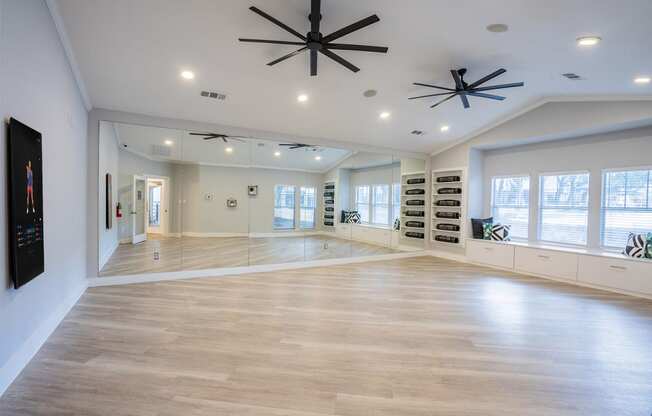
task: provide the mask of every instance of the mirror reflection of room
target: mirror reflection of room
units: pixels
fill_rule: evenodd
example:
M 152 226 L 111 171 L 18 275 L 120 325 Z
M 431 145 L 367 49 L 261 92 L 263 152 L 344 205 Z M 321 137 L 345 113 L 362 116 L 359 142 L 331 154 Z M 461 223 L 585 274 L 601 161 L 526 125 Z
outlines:
M 113 206 L 107 207 L 106 184 L 100 184 L 100 219 L 105 218 L 108 212 L 115 217 L 114 226 L 110 229 L 100 220 L 100 276 L 113 276 L 204 269 L 211 269 L 388 254 L 410 247 L 413 242 L 401 232 L 401 218 L 406 214 L 405 197 L 401 193 L 403 167 L 415 162 L 386 155 L 284 141 L 273 141 L 241 136 L 228 136 L 202 131 L 188 131 L 106 122 L 100 122 L 100 178 L 110 173 L 115 181 L 111 188 Z

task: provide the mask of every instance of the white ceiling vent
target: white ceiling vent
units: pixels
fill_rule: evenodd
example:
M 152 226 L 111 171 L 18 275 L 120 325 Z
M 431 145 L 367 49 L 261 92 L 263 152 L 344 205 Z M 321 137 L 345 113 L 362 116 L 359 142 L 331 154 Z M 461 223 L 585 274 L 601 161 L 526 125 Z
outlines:
M 223 101 L 228 97 L 224 94 L 222 94 L 217 92 L 207 91 L 201 91 L 200 95 L 203 97 L 208 98 L 215 99 Z
M 161 145 L 153 144 L 152 147 L 151 152 L 152 150 L 152 155 L 155 156 L 170 157 L 171 155 L 171 149 L 170 147 Z

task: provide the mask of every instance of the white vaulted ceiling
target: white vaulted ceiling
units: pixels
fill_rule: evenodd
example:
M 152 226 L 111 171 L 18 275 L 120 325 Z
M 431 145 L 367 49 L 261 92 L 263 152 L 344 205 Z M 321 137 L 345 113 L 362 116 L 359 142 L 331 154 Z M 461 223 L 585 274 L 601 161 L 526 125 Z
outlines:
M 382 21 L 338 41 L 390 47 L 388 55 L 343 51 L 338 53 L 362 69 L 357 75 L 320 55 L 318 77 L 309 77 L 308 54 L 303 54 L 272 67 L 264 64 L 293 50 L 292 46 L 239 44 L 238 37 L 296 40 L 280 29 L 247 9 L 253 4 L 303 33 L 308 31 L 309 0 L 58 0 L 57 5 L 93 107 L 265 130 L 311 138 L 322 138 L 420 152 L 431 152 L 509 116 L 545 96 L 575 96 L 600 98 L 652 96 L 652 85 L 634 85 L 634 76 L 651 75 L 652 3 L 648 0 L 453 0 L 322 0 L 322 32 L 326 34 L 376 12 Z M 416 81 L 451 86 L 450 68 L 468 67 L 467 81 L 472 81 L 503 66 L 508 72 L 494 81 L 498 83 L 524 81 L 527 87 L 500 91 L 508 98 L 503 103 L 471 97 L 471 108 L 465 111 L 457 98 L 435 109 L 428 108 L 435 100 L 406 100 L 410 96 L 437 92 L 411 84 Z M 595 48 L 579 48 L 574 40 L 581 35 L 598 35 L 604 40 Z M 227 94 L 226 101 L 206 99 L 199 96 L 201 89 Z M 490 33 L 484 28 L 491 23 L 505 23 L 510 27 L 507 33 Z M 197 73 L 193 81 L 180 80 L 179 73 L 185 68 Z M 582 81 L 570 81 L 560 75 L 569 72 L 580 74 Z M 309 102 L 301 104 L 295 99 L 300 92 L 309 95 Z M 379 90 L 374 98 L 365 98 L 362 94 L 367 89 Z M 388 120 L 378 120 L 381 110 L 392 113 Z M 426 131 L 421 137 L 409 134 L 414 129 Z M 451 126 L 447 133 L 440 132 L 442 124 Z

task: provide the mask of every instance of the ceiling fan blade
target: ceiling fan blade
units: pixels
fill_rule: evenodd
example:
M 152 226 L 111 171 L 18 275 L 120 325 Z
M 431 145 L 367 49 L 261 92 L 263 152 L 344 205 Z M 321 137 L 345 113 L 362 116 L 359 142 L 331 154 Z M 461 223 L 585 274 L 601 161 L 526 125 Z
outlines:
M 215 135 L 212 133 L 198 133 L 190 132 L 189 135 L 198 136 L 208 136 Z
M 241 42 L 258 43 L 272 44 L 289 45 L 295 45 L 299 46 L 301 45 L 305 45 L 305 42 L 284 41 L 276 40 L 253 39 L 244 38 L 241 38 L 237 39 Z
M 448 97 L 436 103 L 429 108 L 433 108 L 451 99 L 457 95 L 459 94 L 455 93 L 453 94 L 452 94 Z
M 517 87 L 522 87 L 524 86 L 524 82 L 520 82 L 516 83 L 513 83 L 505 84 L 490 86 L 474 88 L 469 92 L 488 91 L 498 89 L 512 88 Z
M 501 68 L 486 76 L 476 81 L 468 86 L 468 89 L 472 89 L 506 72 L 505 68 Z
M 302 47 L 302 48 L 283 56 L 282 57 L 270 62 L 266 65 L 271 66 L 272 66 L 280 62 L 290 58 L 306 50 L 308 48 L 306 47 Z
M 470 106 L 467 96 L 464 94 L 459 94 L 461 100 L 465 109 L 468 109 Z
M 450 70 L 451 74 L 455 82 L 456 86 L 457 89 L 460 90 L 464 89 L 461 78 L 460 77 L 457 71 L 458 70 Z
M 328 57 L 344 66 L 353 72 L 358 72 L 360 69 L 348 61 L 336 54 L 332 52 L 327 49 L 322 49 L 318 52 L 320 52 Z
M 221 140 L 222 139 L 224 143 L 228 143 L 228 141 L 226 137 L 225 136 L 221 136 Z
M 453 94 L 453 92 L 444 92 L 446 93 L 441 93 L 424 95 L 420 96 L 411 97 L 407 98 L 411 100 L 416 99 L 425 98 L 437 96 L 441 96 L 446 95 Z
M 500 101 L 505 100 L 505 97 L 496 95 L 480 93 L 472 92 L 467 92 L 466 95 L 477 97 L 486 98 L 494 100 L 498 100 Z
M 283 23 L 271 16 L 256 7 L 252 6 L 250 10 L 280 27 L 297 37 L 305 41 L 306 40 L 305 36 Z
M 323 43 L 327 43 L 361 29 L 374 23 L 380 21 L 379 16 L 375 15 L 370 16 L 345 27 L 324 37 L 322 40 Z
M 319 33 L 320 29 L 321 11 L 321 0 L 312 0 L 311 3 L 310 22 L 311 20 L 311 32 L 315 33 Z
M 448 91 L 455 92 L 456 90 L 454 89 L 443 87 L 438 86 L 429 84 L 419 83 L 413 83 L 413 85 L 421 86 L 439 89 Z
M 310 74 L 311 76 L 315 76 L 318 74 L 317 73 L 318 51 L 315 49 L 311 49 L 310 52 Z
M 340 50 L 344 50 L 363 51 L 367 52 L 388 53 L 388 47 L 370 46 L 366 45 L 344 44 L 337 44 L 329 43 L 324 45 L 327 49 Z

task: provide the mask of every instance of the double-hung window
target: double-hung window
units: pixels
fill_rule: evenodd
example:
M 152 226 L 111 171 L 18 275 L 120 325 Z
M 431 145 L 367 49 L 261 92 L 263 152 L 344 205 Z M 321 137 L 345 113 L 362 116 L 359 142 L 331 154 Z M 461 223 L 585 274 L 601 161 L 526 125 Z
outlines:
M 370 212 L 369 208 L 370 204 L 370 187 L 366 185 L 362 186 L 357 186 L 355 189 L 355 201 L 356 209 L 360 215 L 361 223 L 366 224 L 370 224 Z
M 601 243 L 603 247 L 614 248 L 624 248 L 629 232 L 640 233 L 652 232 L 652 170 L 619 170 L 603 172 L 602 210 L 601 215 Z
M 315 225 L 316 192 L 314 187 L 300 187 L 300 229 L 313 229 Z
M 372 185 L 372 211 L 371 220 L 372 224 L 385 226 L 389 225 L 390 207 L 390 187 L 387 183 L 382 185 Z
M 400 183 L 394 183 L 392 186 L 392 217 L 391 222 L 392 224 L 400 217 L 401 211 L 401 187 Z
M 519 239 L 528 239 L 529 211 L 529 200 L 530 180 L 530 176 L 510 176 L 508 177 L 496 177 L 492 178 L 491 209 L 494 223 L 500 223 L 506 225 L 511 225 L 511 237 Z
M 274 209 L 273 228 L 280 230 L 287 230 L 295 228 L 295 187 L 288 185 L 276 185 L 274 193 Z
M 563 244 L 582 245 L 587 245 L 589 185 L 589 172 L 557 174 L 548 174 L 540 176 L 539 221 L 538 229 L 539 239 L 543 241 Z

